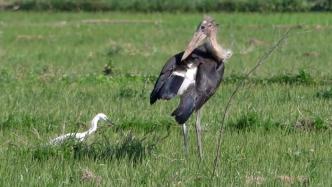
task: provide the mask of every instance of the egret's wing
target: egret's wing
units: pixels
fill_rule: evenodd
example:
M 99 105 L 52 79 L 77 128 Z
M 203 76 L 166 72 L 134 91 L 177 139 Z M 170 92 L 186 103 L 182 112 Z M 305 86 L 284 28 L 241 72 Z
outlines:
M 62 135 L 51 140 L 50 143 L 51 144 L 58 144 L 63 143 L 63 142 L 71 137 L 75 137 L 75 134 L 77 133 L 67 133 L 69 134 Z
M 84 133 L 77 133 L 75 134 L 75 138 L 79 141 L 83 141 L 88 135 L 85 131 Z

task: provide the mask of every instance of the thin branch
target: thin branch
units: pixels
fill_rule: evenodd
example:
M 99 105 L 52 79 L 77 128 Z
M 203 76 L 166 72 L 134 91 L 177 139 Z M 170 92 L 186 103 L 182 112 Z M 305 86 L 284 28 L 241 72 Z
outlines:
M 224 111 L 219 132 L 216 149 L 216 155 L 214 160 L 213 167 L 212 178 L 214 177 L 216 172 L 216 168 L 217 168 L 221 152 L 220 151 L 224 134 L 224 126 L 225 120 L 228 110 L 230 107 L 231 102 L 239 90 L 244 84 L 245 80 L 247 80 L 251 74 L 271 56 L 271 55 L 281 44 L 288 36 L 290 32 L 293 28 L 291 28 L 283 34 L 281 38 L 267 51 L 259 58 L 257 63 L 249 72 L 245 74 L 245 76 L 243 80 L 239 82 L 237 86 L 231 95 L 228 101 Z

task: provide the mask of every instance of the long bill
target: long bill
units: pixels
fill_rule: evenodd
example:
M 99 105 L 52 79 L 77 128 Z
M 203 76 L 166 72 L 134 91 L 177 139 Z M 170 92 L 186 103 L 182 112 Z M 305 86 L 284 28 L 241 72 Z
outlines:
M 181 61 L 182 61 L 188 57 L 193 51 L 195 49 L 202 44 L 204 40 L 207 36 L 202 31 L 199 31 L 195 32 L 195 33 L 193 37 L 189 43 L 181 59 Z
M 108 126 L 113 126 L 114 124 L 110 119 L 106 119 L 106 121 L 108 124 Z

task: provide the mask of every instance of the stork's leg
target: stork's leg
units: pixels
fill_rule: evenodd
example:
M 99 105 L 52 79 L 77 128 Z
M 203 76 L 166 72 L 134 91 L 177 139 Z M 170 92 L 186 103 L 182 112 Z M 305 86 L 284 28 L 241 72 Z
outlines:
M 201 130 L 202 132 L 201 125 L 201 110 L 198 110 L 196 114 L 196 128 L 197 142 L 197 146 L 200 159 L 202 160 L 203 156 L 202 146 L 201 135 Z
M 186 124 L 184 124 L 186 123 L 182 124 L 183 135 L 184 139 L 184 151 L 187 156 L 188 154 L 188 130 Z

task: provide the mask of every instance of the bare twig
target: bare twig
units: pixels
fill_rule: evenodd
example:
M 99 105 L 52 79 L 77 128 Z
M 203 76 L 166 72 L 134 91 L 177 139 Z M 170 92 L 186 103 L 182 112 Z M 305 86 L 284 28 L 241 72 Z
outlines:
M 216 172 L 216 168 L 217 168 L 220 156 L 220 151 L 224 134 L 224 125 L 226 116 L 231 103 L 236 94 L 239 90 L 244 84 L 245 80 L 248 79 L 251 74 L 262 64 L 267 60 L 270 56 L 281 44 L 288 36 L 290 32 L 293 28 L 290 28 L 289 30 L 285 32 L 279 40 L 267 51 L 259 58 L 257 64 L 247 73 L 242 81 L 240 81 L 235 89 L 232 93 L 228 101 L 224 111 L 219 131 L 219 133 L 216 148 L 216 155 L 213 163 L 213 167 L 212 178 L 214 177 Z

